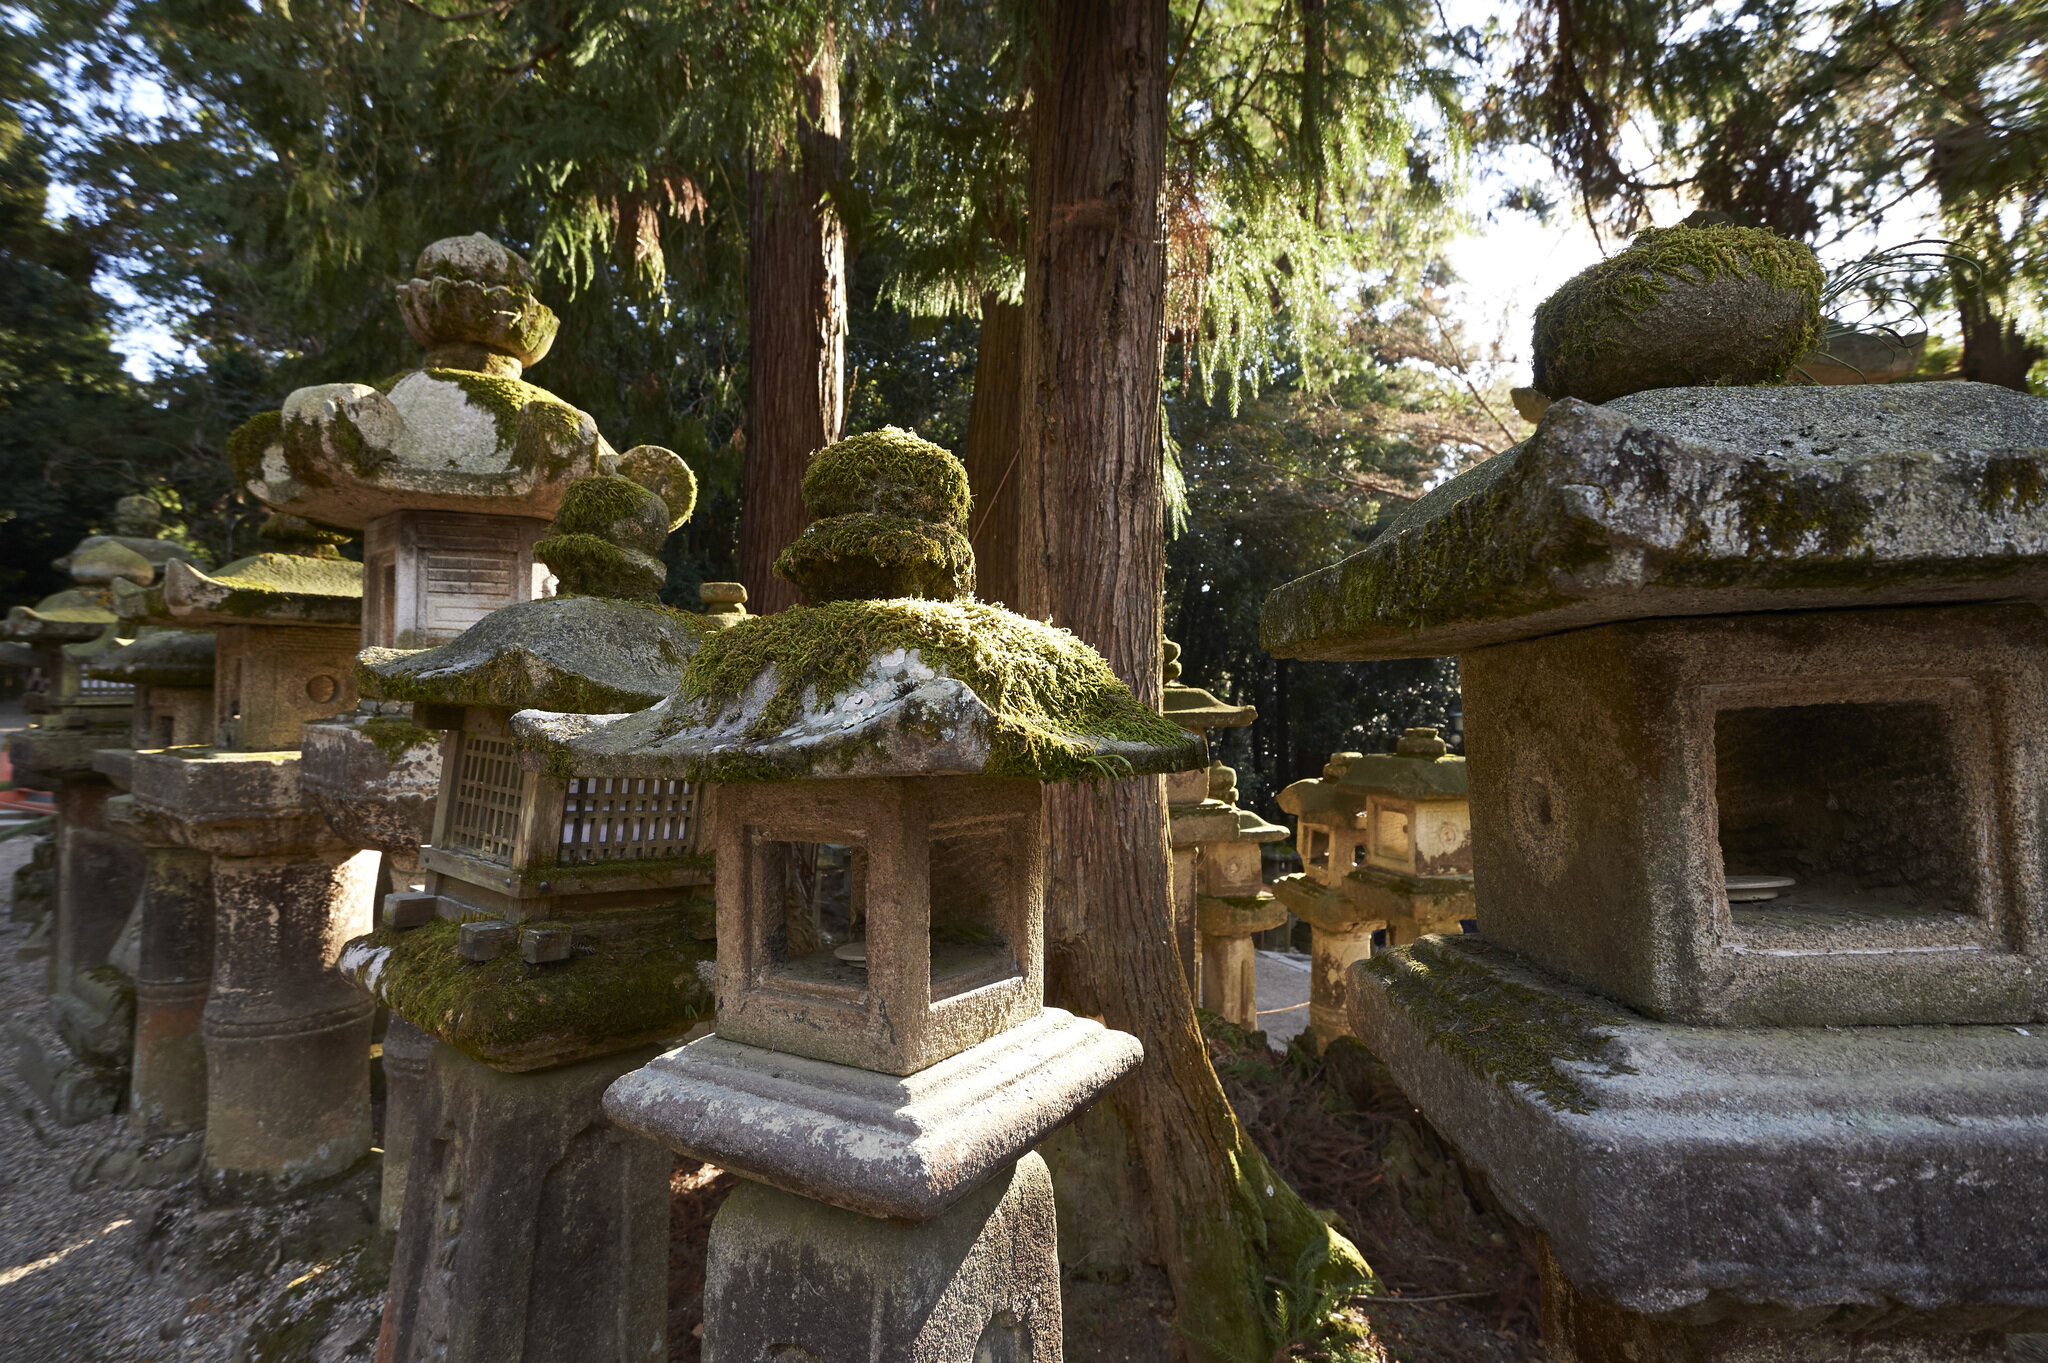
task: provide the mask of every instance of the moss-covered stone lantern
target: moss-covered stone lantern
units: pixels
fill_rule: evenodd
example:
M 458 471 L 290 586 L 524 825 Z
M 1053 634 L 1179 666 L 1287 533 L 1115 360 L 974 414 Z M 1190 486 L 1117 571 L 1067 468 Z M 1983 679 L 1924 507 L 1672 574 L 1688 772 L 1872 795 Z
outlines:
M 716 1031 L 614 1083 L 605 1105 L 617 1122 L 745 1176 L 712 1229 L 703 1354 L 715 1363 L 769 1356 L 954 1359 L 1052 1356 L 1060 1333 L 1051 1187 L 1034 1146 L 1141 1058 L 1136 1040 L 1042 1005 L 1041 783 L 1101 775 L 1177 771 L 1201 765 L 1199 740 L 1138 705 L 1098 656 L 1068 633 L 971 600 L 965 472 L 951 455 L 905 432 L 888 430 L 840 442 L 815 456 L 803 486 L 814 523 L 783 555 L 778 569 L 802 584 L 811 604 L 740 623 L 707 640 L 665 702 L 626 718 L 525 713 L 512 720 L 525 763 L 536 772 L 602 764 L 632 779 L 715 782 L 719 959 Z
M 357 672 L 365 696 L 411 707 L 411 723 L 440 732 L 442 782 L 429 841 L 419 852 L 424 889 L 386 895 L 382 927 L 348 944 L 342 971 L 388 1008 L 384 1222 L 396 1237 L 383 1336 L 394 1357 L 415 1358 L 441 1346 L 455 1357 L 639 1359 L 662 1354 L 671 1159 L 659 1145 L 612 1128 L 600 1104 L 609 1083 L 708 1022 L 713 1003 L 708 792 L 691 781 L 634 776 L 603 762 L 532 772 L 517 766 L 507 723 L 517 709 L 626 713 L 672 693 L 683 667 L 715 625 L 657 603 L 662 541 L 692 510 L 694 482 L 677 456 L 621 464 L 651 486 L 608 474 L 572 483 L 537 553 L 559 578 L 560 595 L 504 607 L 433 650 L 364 650 Z M 421 1062 L 403 1074 L 389 1064 L 394 1050 Z M 561 1263 L 578 1262 L 570 1284 L 558 1284 Z
M 229 442 L 237 478 L 251 495 L 274 510 L 361 532 L 365 549 L 361 646 L 417 650 L 448 642 L 497 609 L 549 595 L 554 577 L 536 548 L 572 482 L 605 469 L 683 467 L 669 451 L 648 445 L 617 456 L 590 416 L 521 376 L 546 356 L 557 330 L 557 316 L 535 296 L 536 278 L 524 259 L 481 234 L 437 240 L 424 249 L 395 300 L 409 332 L 424 350 L 419 366 L 379 382 L 328 384 L 295 390 L 278 411 L 247 422 Z M 305 728 L 302 786 L 343 838 L 391 857 L 395 889 L 415 881 L 440 779 L 438 732 L 411 724 L 405 703 L 370 701 L 360 711 Z
M 1461 656 L 1478 935 L 1425 937 L 1352 966 L 1349 1001 L 1358 1035 L 1515 1218 L 1541 1232 L 1546 1351 L 1559 1358 L 1979 1360 L 2022 1355 L 2016 1337 L 2048 1330 L 2048 865 L 2048 400 L 1977 383 L 1889 387 L 1675 388 L 1550 406 L 1530 440 L 1422 497 L 1362 553 L 1280 589 L 1265 604 L 1264 642 L 1284 657 Z
M 1292 912 L 1312 927 L 1310 1032 L 1318 1050 L 1339 1035 L 1352 1035 L 1347 997 L 1349 967 L 1381 948 L 1414 943 L 1420 936 L 1476 930 L 1466 761 L 1452 754 L 1434 727 L 1407 730 L 1391 754 L 1333 753 L 1320 779 L 1292 783 L 1278 797 L 1282 810 L 1295 816 L 1304 871 L 1277 881 L 1274 888 Z
M 212 972 L 201 1025 L 207 1064 L 205 1177 L 215 1194 L 265 1196 L 344 1172 L 369 1152 L 369 1067 L 373 1008 L 333 970 L 343 941 L 369 926 L 377 859 L 336 839 L 300 789 L 300 727 L 355 704 L 353 666 L 362 597 L 362 565 L 339 557 L 334 534 L 276 515 L 264 530 L 274 548 L 207 573 L 173 562 L 164 583 L 165 608 L 183 625 L 212 630 L 216 646 L 212 743 L 135 753 L 131 778 L 137 813 L 153 820 L 169 841 L 209 854 L 216 916 Z
M 25 707 L 35 718 L 34 727 L 9 735 L 8 754 L 18 783 L 55 792 L 54 881 L 46 933 L 51 953 L 52 1019 L 66 1050 L 45 1055 L 34 1041 L 23 1041 L 22 1070 L 57 1120 L 68 1124 L 112 1112 L 126 1091 L 134 1004 L 133 961 L 114 964 L 145 873 L 142 852 L 109 818 L 117 787 L 95 759 L 100 750 L 128 748 L 139 694 L 132 679 L 105 675 L 96 665 L 125 648 L 130 633 L 112 608 L 115 588 L 146 589 L 188 551 L 159 537 L 161 511 L 155 500 L 134 495 L 116 503 L 113 535 L 90 535 L 54 565 L 72 576 L 73 588 L 10 612 L 7 631 L 33 658 Z

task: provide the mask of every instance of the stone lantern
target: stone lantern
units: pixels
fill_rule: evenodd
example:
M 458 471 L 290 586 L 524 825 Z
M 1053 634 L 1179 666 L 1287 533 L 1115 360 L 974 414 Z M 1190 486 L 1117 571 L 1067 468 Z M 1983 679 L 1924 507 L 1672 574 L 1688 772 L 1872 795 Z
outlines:
M 495 610 L 550 594 L 553 578 L 535 550 L 569 485 L 616 456 L 590 416 L 522 377 L 549 351 L 559 322 L 535 294 L 536 278 L 524 259 L 481 234 L 438 240 L 425 248 L 395 299 L 409 333 L 424 350 L 419 366 L 376 384 L 326 384 L 295 390 L 281 407 L 244 425 L 229 443 L 236 476 L 247 493 L 273 510 L 362 533 L 364 548 L 363 647 L 421 649 L 448 642 Z M 405 706 L 372 703 L 359 712 L 305 727 L 301 787 L 345 840 L 389 854 L 400 886 L 417 879 L 417 860 L 440 780 L 438 733 L 410 724 Z M 649 445 L 622 456 L 628 470 L 643 458 L 657 468 L 670 452 Z
M 1321 779 L 1293 783 L 1278 797 L 1282 809 L 1295 816 L 1305 870 L 1276 882 L 1276 891 L 1295 915 L 1312 926 L 1310 1029 L 1317 1050 L 1339 1035 L 1352 1035 L 1346 996 L 1349 968 L 1378 949 L 1414 943 L 1420 936 L 1476 930 L 1465 758 L 1452 755 L 1435 728 L 1408 729 L 1392 754 L 1333 753 Z
M 138 696 L 133 680 L 105 675 L 95 665 L 122 649 L 126 629 L 112 607 L 115 588 L 147 589 L 166 566 L 185 558 L 184 548 L 151 535 L 160 525 L 160 507 L 148 497 L 126 497 L 116 504 L 115 535 L 91 535 L 54 565 L 71 574 L 75 587 L 9 613 L 9 633 L 37 657 L 25 708 L 37 717 L 35 727 L 10 736 L 8 751 L 17 781 L 56 792 L 55 885 L 49 927 L 52 956 L 52 1020 L 69 1053 L 47 1055 L 25 1042 L 21 1066 L 57 1121 L 69 1124 L 112 1112 L 126 1090 L 134 1005 L 133 962 L 110 964 L 130 920 L 145 869 L 139 849 L 109 819 L 116 788 L 95 761 L 98 749 L 128 747 Z
M 670 700 L 630 717 L 521 714 L 512 723 L 529 769 L 603 764 L 630 778 L 716 782 L 717 1014 L 714 1032 L 615 1082 L 605 1102 L 615 1121 L 745 1177 L 714 1223 L 708 1260 L 703 1355 L 711 1363 L 778 1357 L 943 1360 L 1058 1357 L 1060 1329 L 1051 1183 L 1033 1147 L 1141 1059 L 1135 1039 L 1042 1005 L 1041 782 L 1097 775 L 1177 771 L 1200 765 L 1200 743 L 1136 702 L 1100 659 L 1070 634 L 972 600 L 966 475 L 952 455 L 896 429 L 842 441 L 815 456 L 802 489 L 814 521 L 777 564 L 813 604 L 743 622 L 705 641 Z
M 1699 388 L 1642 392 L 1598 406 L 1560 400 L 1524 444 L 1431 492 L 1361 554 L 1276 591 L 1262 622 L 1267 646 L 1288 657 L 1354 658 L 1461 655 L 1479 935 L 1428 937 L 1353 966 L 1350 1004 L 1359 1036 L 1513 1216 L 1541 1232 L 1546 1349 L 1551 1358 L 1992 1360 L 2048 1318 L 2048 871 L 2048 503 L 2048 401 L 1985 385 L 1950 383 L 1897 388 Z
M 660 1146 L 611 1127 L 599 1105 L 607 1085 L 709 1020 L 712 940 L 707 792 L 691 781 L 628 776 L 604 762 L 528 772 L 516 765 L 507 722 L 516 710 L 628 712 L 673 693 L 683 666 L 715 625 L 658 604 L 656 551 L 692 508 L 689 470 L 671 453 L 665 469 L 643 460 L 633 466 L 674 500 L 614 475 L 572 484 L 551 533 L 535 550 L 559 577 L 562 595 L 503 607 L 446 644 L 425 651 L 364 650 L 357 673 L 366 697 L 410 705 L 414 723 L 443 733 L 442 783 L 429 842 L 419 851 L 425 889 L 386 895 L 381 928 L 348 944 L 341 970 L 389 1010 L 383 1223 L 395 1237 L 381 1357 L 642 1359 L 659 1353 L 665 1318 L 670 1157 Z
M 1189 983 L 1201 1006 L 1248 1030 L 1257 1030 L 1255 934 L 1284 925 L 1287 911 L 1264 885 L 1261 846 L 1285 838 L 1286 831 L 1237 806 L 1236 772 L 1213 760 L 1206 769 L 1177 773 L 1166 778 L 1176 930 Z M 1206 753 L 1209 729 L 1244 727 L 1257 720 L 1255 707 L 1227 705 L 1207 691 L 1181 683 L 1180 647 L 1166 640 L 1162 712 L 1169 720 L 1202 737 Z
M 353 663 L 361 604 L 361 565 L 340 558 L 328 535 L 289 518 L 273 517 L 266 531 L 279 550 L 244 558 L 210 575 L 179 563 L 170 566 L 164 587 L 165 607 L 181 623 L 215 633 L 216 657 L 212 743 L 135 753 L 131 778 L 136 810 L 171 842 L 209 854 L 216 915 L 213 965 L 202 1022 L 207 1068 L 205 1176 L 216 1194 L 268 1195 L 346 1171 L 367 1153 L 370 1144 L 369 1053 L 373 1009 L 333 968 L 345 938 L 369 927 L 377 859 L 336 839 L 299 788 L 300 727 L 354 705 Z

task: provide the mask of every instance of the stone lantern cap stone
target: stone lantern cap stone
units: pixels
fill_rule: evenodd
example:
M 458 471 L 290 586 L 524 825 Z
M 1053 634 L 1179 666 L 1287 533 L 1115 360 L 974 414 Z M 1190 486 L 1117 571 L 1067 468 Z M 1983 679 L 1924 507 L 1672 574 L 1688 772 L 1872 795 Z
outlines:
M 131 642 L 110 648 L 103 656 L 86 666 L 87 675 L 104 680 L 167 688 L 202 689 L 212 687 L 216 652 L 216 637 L 211 631 L 166 629 L 150 627 Z
M 1366 808 L 1367 797 L 1375 795 L 1407 800 L 1464 800 L 1468 798 L 1468 770 L 1465 758 L 1447 754 L 1397 753 L 1345 754 L 1339 774 L 1292 783 L 1281 792 L 1277 800 L 1283 811 L 1300 817 L 1329 812 L 1355 813 Z
M 1628 619 L 2009 599 L 2048 589 L 2048 400 L 1974 382 L 1854 387 L 1677 388 L 1636 393 L 1599 406 L 1568 399 L 1551 406 L 1528 441 L 1437 488 L 1402 511 L 1366 550 L 1275 590 L 1264 605 L 1262 643 L 1280 657 L 1374 659 L 1453 654 L 1492 644 Z
M 651 604 L 577 595 L 521 602 L 490 613 L 452 641 L 427 650 L 364 649 L 357 660 L 359 694 L 371 699 L 455 706 L 620 713 L 644 709 L 674 694 L 683 670 L 708 635 L 717 631 L 701 616 Z
M 420 252 L 412 278 L 396 290 L 399 308 L 411 338 L 429 352 L 468 344 L 510 358 L 523 368 L 537 364 L 549 351 L 560 324 L 554 313 L 537 299 L 534 289 L 537 279 L 525 259 L 482 233 L 436 240 Z
M 529 764 L 601 762 L 619 774 L 724 782 L 817 778 L 981 775 L 1053 781 L 1183 771 L 1207 764 L 1201 739 L 1139 704 L 1100 656 L 1068 632 L 980 602 L 906 599 L 841 602 L 749 618 L 709 637 L 683 671 L 675 694 L 652 708 L 627 716 L 526 713 L 512 723 Z
M 1186 729 L 1200 733 L 1211 728 L 1227 728 L 1246 727 L 1257 720 L 1257 711 L 1254 706 L 1235 706 L 1225 703 L 1206 690 L 1176 683 L 1168 683 L 1163 691 L 1162 711 L 1166 718 Z
M 109 595 L 103 590 L 68 589 L 48 596 L 34 606 L 15 606 L 8 613 L 8 633 L 17 639 L 50 643 L 84 642 L 97 637 L 105 627 L 114 623 L 116 618 L 109 606 Z
M 359 626 L 363 591 L 363 565 L 339 558 L 316 558 L 266 552 L 232 562 L 211 576 L 180 561 L 168 565 L 164 587 L 165 602 L 171 614 L 184 623 L 226 625 L 249 624 Z

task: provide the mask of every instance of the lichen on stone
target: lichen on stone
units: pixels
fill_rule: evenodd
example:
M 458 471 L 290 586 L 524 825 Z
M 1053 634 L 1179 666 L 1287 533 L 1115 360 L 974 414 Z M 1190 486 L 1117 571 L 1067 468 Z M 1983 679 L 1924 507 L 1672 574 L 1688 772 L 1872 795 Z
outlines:
M 630 601 L 656 601 L 666 581 L 666 569 L 661 561 L 642 551 L 617 545 L 590 533 L 552 534 L 535 544 L 534 553 L 556 575 L 561 595 L 594 596 Z
M 990 773 L 1059 780 L 1108 776 L 1085 737 L 1092 735 L 1174 750 L 1199 746 L 1187 732 L 1139 703 L 1098 654 L 1072 633 L 984 603 L 904 600 L 838 602 L 783 610 L 710 635 L 682 674 L 677 693 L 715 711 L 738 701 L 772 667 L 776 689 L 748 733 L 761 739 L 788 727 L 805 705 L 823 702 L 857 684 L 879 655 L 912 652 L 973 690 L 995 716 L 998 733 Z
M 1532 1091 L 1554 1110 L 1592 1111 L 1593 1098 L 1559 1060 L 1604 1066 L 1611 1072 L 1631 1072 L 1611 1055 L 1611 1029 L 1625 1020 L 1620 1014 L 1559 992 L 1522 984 L 1478 963 L 1477 957 L 1499 951 L 1483 941 L 1446 937 L 1370 956 L 1360 968 L 1380 979 L 1393 1002 L 1455 1061 L 1505 1087 L 1515 1083 Z
M 1768 383 L 1780 379 L 1814 344 L 1821 327 L 1819 304 L 1824 275 L 1811 248 L 1760 229 L 1715 225 L 1646 230 L 1624 251 L 1573 278 L 1537 308 L 1534 327 L 1535 387 L 1554 400 L 1572 396 L 1599 403 L 1640 390 L 1693 385 Z
M 664 447 L 644 444 L 630 448 L 618 457 L 619 474 L 660 497 L 669 514 L 669 529 L 673 531 L 689 520 L 694 510 L 697 494 L 697 480 L 689 466 L 678 454 Z
M 668 533 L 668 509 L 658 495 L 626 477 L 597 475 L 577 480 L 566 489 L 552 527 L 559 534 L 594 535 L 650 554 L 660 551 Z

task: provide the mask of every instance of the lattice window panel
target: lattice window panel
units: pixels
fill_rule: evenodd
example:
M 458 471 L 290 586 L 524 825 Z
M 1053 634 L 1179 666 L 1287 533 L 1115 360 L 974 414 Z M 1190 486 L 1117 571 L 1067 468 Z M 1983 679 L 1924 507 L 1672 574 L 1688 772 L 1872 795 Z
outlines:
M 567 786 L 558 861 L 563 864 L 682 856 L 693 851 L 695 790 L 691 782 L 672 779 L 587 776 L 570 779 Z
M 80 679 L 80 689 L 81 695 L 100 699 L 132 696 L 134 689 L 132 684 L 99 679 L 83 674 Z
M 461 741 L 456 788 L 445 839 L 448 848 L 502 864 L 511 864 L 520 806 L 521 778 L 512 741 L 465 733 Z

